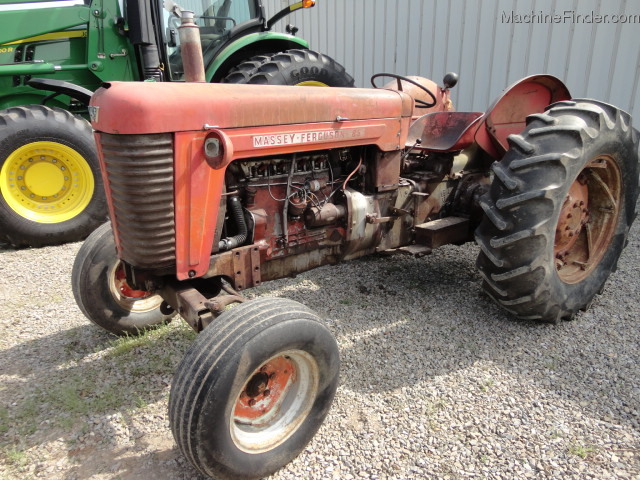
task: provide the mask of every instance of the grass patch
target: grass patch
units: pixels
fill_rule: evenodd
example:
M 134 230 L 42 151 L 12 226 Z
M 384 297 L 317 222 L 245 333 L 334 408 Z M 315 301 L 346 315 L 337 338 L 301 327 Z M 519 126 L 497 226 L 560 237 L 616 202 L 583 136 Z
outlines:
M 137 409 L 143 409 L 147 407 L 148 405 L 147 401 L 138 395 L 136 395 L 135 398 L 135 405 Z
M 193 341 L 198 334 L 182 321 L 177 327 L 173 324 L 167 324 L 154 329 L 144 331 L 137 335 L 126 335 L 110 340 L 108 344 L 99 350 L 108 349 L 105 353 L 106 357 L 115 357 L 124 356 L 135 350 L 142 349 L 147 349 L 154 346 L 160 341 L 170 337 L 181 337 L 186 340 Z
M 74 430 L 86 423 L 87 417 L 108 412 L 125 411 L 136 412 L 168 395 L 167 382 L 174 370 L 177 362 L 196 333 L 186 325 L 177 322 L 137 336 L 129 336 L 106 341 L 96 351 L 99 355 L 83 359 L 79 362 L 70 362 L 51 372 L 39 382 L 26 385 L 17 392 L 21 400 L 13 406 L 0 406 L 0 435 L 6 438 L 0 440 L 0 455 L 12 445 L 6 440 L 30 436 L 39 430 L 62 429 L 66 431 Z M 74 342 L 83 339 L 70 337 Z M 18 450 L 15 462 L 19 462 Z
M 37 429 L 39 422 L 39 406 L 41 402 L 37 396 L 33 396 L 26 399 L 20 403 L 16 410 L 12 412 L 11 425 L 16 425 L 18 434 L 22 436 L 33 434 Z
M 5 407 L 0 407 L 0 434 L 6 433 L 9 429 L 9 412 L 7 408 Z
M 486 379 L 480 387 L 480 388 L 483 392 L 487 392 L 489 390 L 495 385 L 495 381 L 491 378 L 487 378 L 489 379 Z
M 123 336 L 111 341 L 109 345 L 110 349 L 107 353 L 107 356 L 114 357 L 125 355 L 135 349 L 139 348 L 150 347 L 156 340 L 154 333 L 157 331 L 146 331 L 141 334 L 136 336 L 130 335 Z
M 580 457 L 582 459 L 586 459 L 590 456 L 597 452 L 597 450 L 594 446 L 586 445 L 574 444 L 568 448 L 568 453 L 571 455 Z
M 19 469 L 23 468 L 29 463 L 29 459 L 26 453 L 18 448 L 14 446 L 5 449 L 4 453 L 7 463 Z

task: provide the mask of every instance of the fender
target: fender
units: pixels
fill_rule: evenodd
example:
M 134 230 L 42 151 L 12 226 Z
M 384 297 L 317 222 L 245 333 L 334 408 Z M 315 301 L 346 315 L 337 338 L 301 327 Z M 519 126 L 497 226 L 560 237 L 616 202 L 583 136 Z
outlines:
M 227 61 L 233 58 L 233 56 L 244 49 L 253 51 L 252 55 L 240 55 L 245 58 L 262 53 L 275 53 L 286 49 L 297 48 L 308 49 L 309 45 L 307 41 L 292 35 L 275 32 L 260 32 L 244 36 L 226 46 L 216 57 L 214 61 L 206 67 L 206 82 L 220 81 L 218 72 L 226 73 L 226 68 L 221 67 L 227 67 Z
M 516 82 L 503 91 L 487 110 L 476 131 L 475 140 L 480 147 L 495 159 L 500 159 L 508 149 L 507 137 L 512 134 L 520 133 L 526 125 L 526 117 L 531 114 L 544 112 L 547 106 L 558 101 L 572 99 L 569 91 L 563 82 L 555 76 L 542 74 L 526 77 Z
M 93 92 L 85 88 L 69 82 L 52 79 L 35 78 L 28 81 L 28 85 L 34 88 L 54 92 L 52 96 L 47 97 L 43 100 L 43 104 L 50 97 L 56 96 L 60 94 L 66 95 L 77 100 L 83 104 L 88 106 Z

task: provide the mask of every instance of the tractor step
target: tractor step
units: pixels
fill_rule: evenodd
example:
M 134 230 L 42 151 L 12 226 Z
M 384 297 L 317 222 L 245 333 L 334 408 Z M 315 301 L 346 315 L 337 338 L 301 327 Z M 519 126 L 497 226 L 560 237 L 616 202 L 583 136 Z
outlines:
M 418 258 L 432 253 L 432 249 L 424 245 L 408 245 L 404 246 L 395 248 L 391 248 L 384 250 L 378 250 L 377 253 L 382 256 L 393 256 L 397 254 L 410 255 Z
M 469 219 L 465 218 L 452 216 L 428 222 L 415 226 L 415 243 L 433 249 L 447 244 L 458 243 L 462 243 L 468 240 L 469 234 Z
M 424 245 L 410 245 L 401 247 L 395 249 L 395 252 L 407 255 L 411 255 L 415 257 L 421 257 L 426 255 L 431 254 L 432 250 L 431 248 Z

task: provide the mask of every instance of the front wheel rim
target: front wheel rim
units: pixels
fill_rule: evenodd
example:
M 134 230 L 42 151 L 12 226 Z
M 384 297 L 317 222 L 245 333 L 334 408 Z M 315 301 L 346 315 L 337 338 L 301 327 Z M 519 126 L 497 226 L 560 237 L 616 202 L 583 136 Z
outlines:
M 109 285 L 110 292 L 115 301 L 119 306 L 128 311 L 138 313 L 148 312 L 156 309 L 160 307 L 163 300 L 161 296 L 148 291 L 134 289 L 128 285 L 122 263 L 118 260 L 110 269 L 108 273 Z
M 231 437 L 238 448 L 247 453 L 256 454 L 271 450 L 284 442 L 293 435 L 307 417 L 314 403 L 317 394 L 319 382 L 319 370 L 316 361 L 306 352 L 299 350 L 292 350 L 276 355 L 265 362 L 251 374 L 240 392 L 235 398 L 230 424 Z
M 15 213 L 29 220 L 48 224 L 64 222 L 75 217 L 84 211 L 93 196 L 95 185 L 92 171 L 85 158 L 76 150 L 60 143 L 47 141 L 37 141 L 22 146 L 13 151 L 6 159 L 0 171 L 0 188 L 3 199 Z
M 586 165 L 571 186 L 561 209 L 555 235 L 554 251 L 556 270 L 560 279 L 569 284 L 579 283 L 589 276 L 605 255 L 614 236 L 621 209 L 622 195 L 622 178 L 620 169 L 614 158 L 609 155 L 601 155 L 596 157 Z

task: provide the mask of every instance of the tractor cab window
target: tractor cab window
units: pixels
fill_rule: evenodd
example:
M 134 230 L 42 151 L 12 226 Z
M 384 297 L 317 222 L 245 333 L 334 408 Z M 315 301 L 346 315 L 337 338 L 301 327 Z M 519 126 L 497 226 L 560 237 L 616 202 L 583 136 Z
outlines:
M 177 2 L 184 10 L 190 10 L 194 12 L 196 22 L 200 28 L 201 42 L 205 66 L 211 62 L 220 48 L 232 36 L 238 25 L 257 19 L 259 14 L 254 0 L 181 0 Z M 171 80 L 182 80 L 184 72 L 182 66 L 181 51 L 178 32 L 180 20 L 174 16 L 165 12 L 166 34 L 165 40 L 168 51 Z

